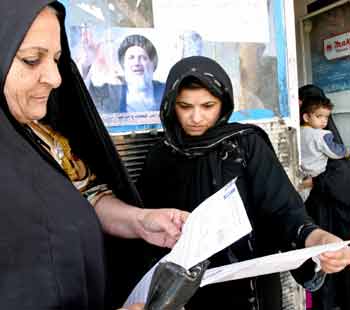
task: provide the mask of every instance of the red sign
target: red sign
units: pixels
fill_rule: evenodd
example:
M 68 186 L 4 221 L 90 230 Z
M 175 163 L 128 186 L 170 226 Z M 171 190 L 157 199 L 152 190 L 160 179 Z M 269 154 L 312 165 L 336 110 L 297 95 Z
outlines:
M 328 38 L 324 40 L 324 53 L 325 57 L 329 60 L 345 57 L 350 55 L 350 32 L 347 32 L 342 34 Z

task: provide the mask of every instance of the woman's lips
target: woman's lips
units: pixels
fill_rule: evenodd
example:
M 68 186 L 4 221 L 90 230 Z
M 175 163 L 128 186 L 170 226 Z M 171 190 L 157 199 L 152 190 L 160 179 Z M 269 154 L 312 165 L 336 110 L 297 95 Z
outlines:
M 33 96 L 32 98 L 36 101 L 43 102 L 47 102 L 48 100 L 48 96 Z
M 201 131 L 206 127 L 202 126 L 188 126 L 188 128 L 192 131 Z

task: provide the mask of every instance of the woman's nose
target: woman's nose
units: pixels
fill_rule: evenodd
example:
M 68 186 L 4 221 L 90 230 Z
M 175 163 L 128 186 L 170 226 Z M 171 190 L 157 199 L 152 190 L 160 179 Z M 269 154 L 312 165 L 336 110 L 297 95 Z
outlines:
M 46 65 L 41 75 L 41 77 L 40 81 L 49 85 L 53 88 L 58 88 L 60 85 L 62 81 L 60 73 L 58 67 L 57 63 L 55 61 L 51 61 L 47 66 Z
M 192 115 L 192 121 L 195 123 L 200 123 L 202 119 L 202 117 L 200 109 L 195 109 L 197 108 L 193 109 L 192 113 L 191 117 Z

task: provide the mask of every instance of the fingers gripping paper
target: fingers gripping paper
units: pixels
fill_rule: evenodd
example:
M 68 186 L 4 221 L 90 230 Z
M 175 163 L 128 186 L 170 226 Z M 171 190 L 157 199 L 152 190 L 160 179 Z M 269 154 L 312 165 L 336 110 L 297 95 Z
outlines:
M 234 179 L 217 192 L 204 201 L 191 213 L 184 226 L 181 237 L 169 254 L 161 260 L 173 263 L 182 267 L 187 270 L 204 261 L 211 256 L 235 242 L 250 232 L 252 228 L 236 185 L 236 179 Z M 156 265 L 145 275 L 135 288 L 127 300 L 126 305 L 136 302 L 146 302 L 148 291 Z

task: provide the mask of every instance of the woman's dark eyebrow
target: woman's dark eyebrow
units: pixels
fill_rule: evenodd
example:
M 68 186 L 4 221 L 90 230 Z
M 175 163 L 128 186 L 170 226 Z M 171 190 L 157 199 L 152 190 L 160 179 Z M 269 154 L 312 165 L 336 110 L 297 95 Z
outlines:
M 36 46 L 32 46 L 34 47 L 23 48 L 18 50 L 18 53 L 24 53 L 28 51 L 34 50 L 42 53 L 47 53 L 50 51 L 47 49 L 42 47 Z M 56 55 L 60 56 L 62 52 L 62 50 L 60 50 L 55 53 L 55 55 Z
M 174 102 L 177 103 L 181 103 L 189 105 L 192 103 L 187 103 L 189 102 L 179 100 L 179 101 Z
M 32 50 L 36 50 L 42 52 L 48 53 L 48 49 L 42 47 L 36 46 L 32 46 L 34 47 L 22 48 L 17 51 L 21 53 Z
M 201 104 L 216 103 L 218 102 L 214 100 L 210 100 L 208 101 L 202 102 Z M 181 103 L 190 105 L 192 103 L 189 103 L 185 101 L 177 101 L 174 103 Z

